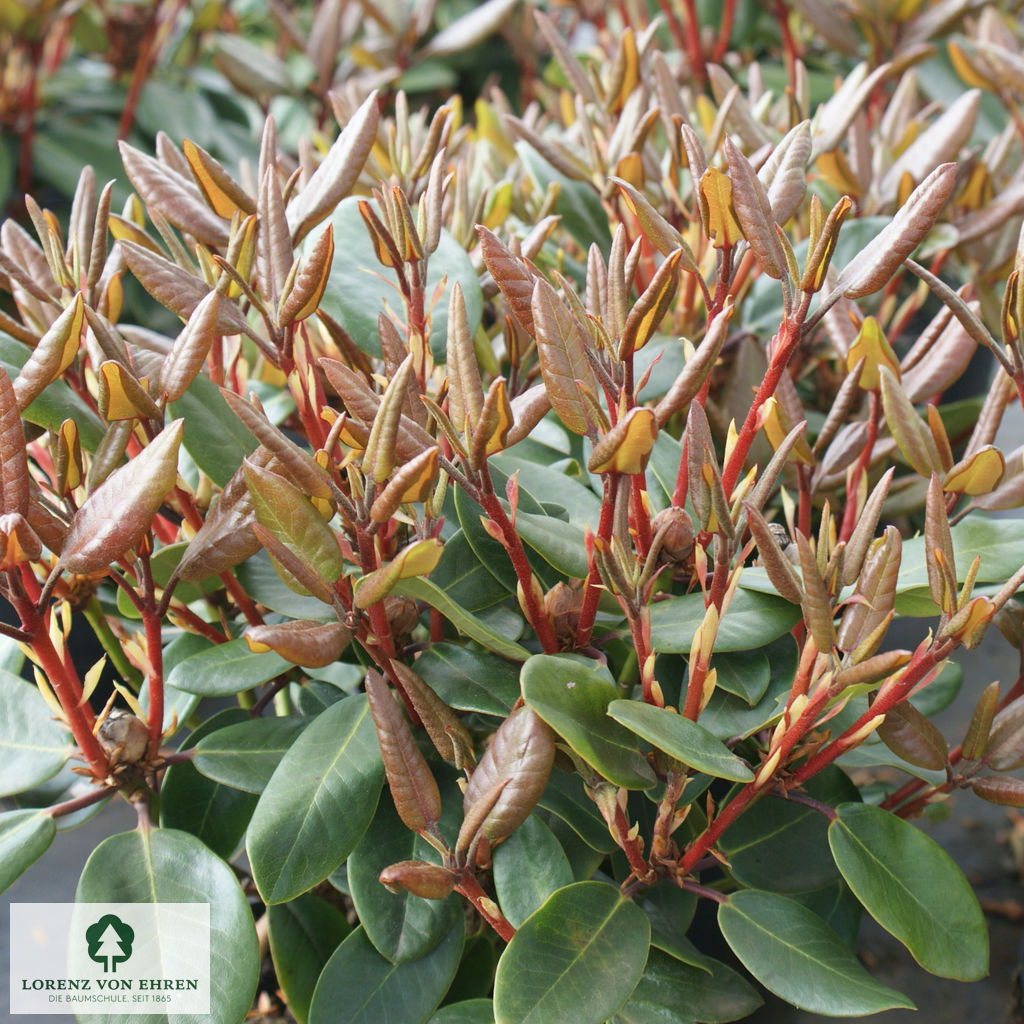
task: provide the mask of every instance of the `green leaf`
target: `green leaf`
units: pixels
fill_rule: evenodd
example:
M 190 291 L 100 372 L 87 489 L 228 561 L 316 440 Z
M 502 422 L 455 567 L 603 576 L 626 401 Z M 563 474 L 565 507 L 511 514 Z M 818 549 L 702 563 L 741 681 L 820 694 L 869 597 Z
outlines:
M 403 889 L 396 893 L 391 892 L 377 879 L 381 871 L 390 865 L 405 860 L 418 860 L 440 864 L 440 856 L 426 840 L 403 825 L 390 798 L 386 797 L 379 802 L 373 821 L 348 859 L 348 882 L 357 913 L 369 939 L 380 954 L 395 964 L 417 960 L 428 953 L 450 932 L 456 917 L 461 914 L 461 901 L 453 894 L 442 900 L 429 900 L 414 895 Z M 458 798 L 449 804 L 456 808 Z
M 544 516 L 530 513 L 519 510 L 516 519 L 516 531 L 524 542 L 560 573 L 566 576 L 580 579 L 586 578 L 589 572 L 583 528 L 575 524 L 561 520 L 550 515 Z
M 5 796 L 33 788 L 56 774 L 72 750 L 68 733 L 53 720 L 51 711 L 36 687 L 5 670 L 0 669 L 0 796 Z
M 639 895 L 638 904 L 647 916 L 651 924 L 651 945 L 692 966 L 701 967 L 706 958 L 697 951 L 686 935 L 696 910 L 697 898 L 695 894 L 680 888 L 671 881 L 661 881 Z
M 845 880 L 871 916 L 908 948 L 920 965 L 933 974 L 965 981 L 977 980 L 988 973 L 988 933 L 982 910 L 966 878 L 952 859 L 937 843 L 911 824 L 875 806 L 851 803 L 840 805 L 828 833 L 833 856 Z
M 258 445 L 255 438 L 229 407 L 212 380 L 200 373 L 192 382 L 183 396 L 168 407 L 170 418 L 182 418 L 185 423 L 183 445 L 197 466 L 218 486 L 223 487 L 229 481 L 241 464 L 244 457 L 252 453 Z
M 459 529 L 446 540 L 441 559 L 429 577 L 434 585 L 443 590 L 454 603 L 469 612 L 476 612 L 490 607 L 506 599 L 510 593 L 493 575 L 476 556 L 463 530 Z
M 192 835 L 174 830 L 152 829 L 117 834 L 103 841 L 90 855 L 77 886 L 76 901 L 83 903 L 149 903 L 208 902 L 210 907 L 211 989 L 210 1018 L 224 1024 L 240 1024 L 252 1006 L 259 974 L 259 952 L 252 914 L 233 871 Z M 89 1015 L 92 1024 L 169 1024 L 180 1019 L 170 1015 L 152 1015 L 129 1017 L 114 1013 Z
M 463 946 L 464 928 L 463 917 L 459 915 L 450 931 L 425 957 L 395 965 L 375 949 L 362 927 L 357 928 L 338 948 L 325 966 L 314 992 L 309 1014 L 309 1024 L 381 1024 L 387 1020 L 406 1024 L 424 1024 L 440 1002 L 456 971 Z
M 290 662 L 273 652 L 255 653 L 250 651 L 245 638 L 237 638 L 223 644 L 207 648 L 184 659 L 172 669 L 167 679 L 168 684 L 179 690 L 203 696 L 227 696 L 258 686 L 293 667 Z
M 621 1007 L 638 983 L 649 953 L 650 925 L 642 910 L 621 894 L 616 887 L 597 881 L 585 881 L 560 889 L 518 929 L 498 963 L 495 984 L 495 1017 L 498 1024 L 542 1024 L 569 1020 L 576 1024 L 601 1024 Z
M 256 796 L 209 779 L 199 772 L 192 762 L 182 762 L 171 767 L 166 773 L 160 791 L 160 822 L 162 827 L 182 830 L 194 835 L 219 856 L 227 860 L 237 851 L 256 805 Z M 238 707 L 219 712 L 203 723 L 186 739 L 183 748 L 193 746 L 204 737 L 228 725 L 247 721 L 248 713 Z
M 741 589 L 737 590 L 720 625 L 714 648 L 714 652 L 745 651 L 761 647 L 788 632 L 800 618 L 800 609 L 780 597 Z M 701 594 L 694 593 L 655 603 L 651 609 L 651 646 L 661 653 L 689 653 L 695 631 L 704 619 L 705 605 Z
M 611 1019 L 610 1024 L 677 1024 L 682 1020 L 713 1024 L 738 1020 L 750 1015 L 763 1001 L 753 987 L 737 972 L 719 961 L 704 957 L 707 969 L 684 964 L 659 949 L 652 949 L 644 972 L 632 995 L 618 1013 Z
M 325 613 L 326 607 L 319 599 L 295 593 L 282 581 L 264 549 L 234 569 L 236 576 L 250 597 L 274 611 L 291 618 L 321 618 Z
M 249 828 L 247 848 L 255 882 L 266 903 L 281 903 L 293 898 L 327 877 L 348 857 L 369 825 L 375 810 L 384 778 L 383 766 L 365 695 L 353 695 L 333 705 L 319 715 L 287 751 L 260 798 Z
M 494 1016 L 492 1000 L 482 998 L 463 1001 L 443 1006 L 430 1018 L 428 1024 L 494 1024 Z
M 327 584 L 335 582 L 343 573 L 343 558 L 334 533 L 318 511 L 300 489 L 284 477 L 245 462 L 245 475 L 258 522 L 308 566 L 319 577 Z
M 417 672 L 449 706 L 461 710 L 501 716 L 506 716 L 519 698 L 519 670 L 517 665 L 486 651 L 451 643 L 443 642 L 433 645 L 416 660 L 415 667 Z
M 958 581 L 962 581 L 976 556 L 982 557 L 976 582 L 1005 582 L 1009 568 L 1014 569 L 1024 564 L 1024 536 L 1015 520 L 1003 518 L 986 518 L 975 513 L 952 527 L 950 532 L 955 558 Z M 924 536 L 919 536 L 904 542 L 897 586 L 899 593 L 928 585 Z M 933 605 L 931 615 L 938 615 L 938 609 Z
M 609 833 L 607 826 L 597 811 L 593 802 L 585 794 L 582 781 L 577 774 L 570 775 L 555 768 L 551 773 L 547 787 L 538 801 L 538 806 L 561 820 L 589 847 L 602 853 L 609 853 L 617 848 Z
M 380 264 L 358 207 L 359 197 L 342 199 L 329 219 L 335 238 L 345 242 L 337 246 L 321 305 L 325 312 L 338 321 L 369 355 L 381 356 L 377 318 L 387 307 L 400 308 L 401 302 L 397 290 L 398 279 L 394 271 Z M 451 288 L 457 280 L 462 287 L 470 335 L 474 334 L 481 321 L 483 302 L 477 274 L 465 251 L 447 230 L 442 229 L 438 247 L 429 257 L 425 294 L 432 301 L 435 290 L 444 280 L 444 290 L 432 309 L 430 342 L 433 358 L 439 363 L 446 361 L 447 315 Z
M 313 894 L 305 894 L 287 903 L 273 905 L 267 908 L 269 943 L 277 979 L 283 991 L 290 1012 L 300 1024 L 306 1024 L 311 1000 L 318 977 L 330 957 L 351 930 L 343 912 Z
M 737 881 L 748 887 L 786 893 L 801 893 L 821 888 L 836 881 L 839 876 L 828 847 L 828 819 L 819 811 L 807 805 L 772 796 L 765 796 L 744 812 L 723 835 L 720 846 Z M 833 767 L 810 779 L 805 787 L 809 795 L 830 806 L 858 798 L 857 790 L 842 771 Z
M 450 621 L 460 633 L 475 641 L 488 650 L 516 662 L 522 662 L 530 655 L 528 650 L 490 628 L 481 618 L 467 611 L 455 603 L 448 595 L 429 580 L 421 576 L 398 581 L 391 594 L 402 595 L 423 601 L 438 611 Z
M 47 851 L 56 834 L 56 825 L 54 819 L 44 811 L 26 809 L 0 812 L 0 892 L 4 891 Z
M 748 971 L 768 989 L 799 1009 L 830 1016 L 864 1016 L 892 1008 L 916 1008 L 908 997 L 874 980 L 833 930 L 810 910 L 782 895 L 754 890 L 743 890 L 733 894 L 719 907 L 718 922 L 726 941 Z
M 198 771 L 209 778 L 228 786 L 251 793 L 262 793 L 284 755 L 298 736 L 309 723 L 309 718 L 294 716 L 256 718 L 218 728 L 216 732 L 204 735 L 198 744 L 193 763 Z
M 557 890 L 573 882 L 572 870 L 561 846 L 549 828 L 535 815 L 531 814 L 522 825 L 495 849 L 493 857 L 494 882 L 499 904 L 506 918 L 517 928 Z
M 611 701 L 607 714 L 628 729 L 679 762 L 712 776 L 742 783 L 753 781 L 754 776 L 747 764 L 712 734 L 698 724 L 669 709 L 624 699 Z
M 619 696 L 617 689 L 606 677 L 587 667 L 578 659 L 549 655 L 536 655 L 526 660 L 521 673 L 521 683 L 524 700 L 572 747 L 574 752 L 607 779 L 617 785 L 635 789 L 647 789 L 655 784 L 654 773 L 639 751 L 635 735 L 607 716 L 608 705 Z
M 754 707 L 764 695 L 771 680 L 771 667 L 768 657 L 762 649 L 715 654 L 711 663 L 716 672 L 716 687 L 744 699 L 750 707 Z

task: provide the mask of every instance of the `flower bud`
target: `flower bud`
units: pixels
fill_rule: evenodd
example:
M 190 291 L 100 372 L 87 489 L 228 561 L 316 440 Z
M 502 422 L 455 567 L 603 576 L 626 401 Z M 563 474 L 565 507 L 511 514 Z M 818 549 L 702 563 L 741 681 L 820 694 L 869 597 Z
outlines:
M 148 728 L 141 720 L 131 713 L 115 708 L 110 711 L 100 726 L 98 733 L 98 740 L 114 768 L 138 763 L 145 755 L 148 744 Z
M 651 527 L 654 534 L 662 537 L 661 561 L 677 564 L 686 562 L 694 551 L 694 529 L 692 521 L 688 513 L 680 507 L 671 506 L 657 513 L 652 520 Z
M 567 641 L 573 639 L 577 633 L 582 605 L 582 595 L 564 582 L 558 582 L 544 597 L 544 611 L 550 622 L 556 637 L 560 641 Z

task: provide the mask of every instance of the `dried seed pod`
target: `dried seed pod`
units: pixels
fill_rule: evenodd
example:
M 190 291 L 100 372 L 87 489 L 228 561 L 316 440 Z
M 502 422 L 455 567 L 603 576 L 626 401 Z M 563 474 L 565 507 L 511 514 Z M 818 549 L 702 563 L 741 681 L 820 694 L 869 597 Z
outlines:
M 454 890 L 455 878 L 452 872 L 442 866 L 422 861 L 406 860 L 390 865 L 382 870 L 378 876 L 380 883 L 393 892 L 403 889 L 424 899 L 440 900 L 445 898 Z
M 895 706 L 886 714 L 884 722 L 878 727 L 877 733 L 887 747 L 908 763 L 930 770 L 942 770 L 948 762 L 948 750 L 945 740 L 935 725 L 908 701 Z

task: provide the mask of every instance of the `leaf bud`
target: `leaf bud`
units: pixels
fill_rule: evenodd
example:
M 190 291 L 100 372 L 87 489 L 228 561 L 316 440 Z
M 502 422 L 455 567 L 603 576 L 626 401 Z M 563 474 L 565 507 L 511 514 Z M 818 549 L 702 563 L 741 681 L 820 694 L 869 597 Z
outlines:
M 455 878 L 451 871 L 441 866 L 422 861 L 408 860 L 395 863 L 385 868 L 380 872 L 379 881 L 393 893 L 403 889 L 424 899 L 440 900 L 445 898 L 454 890 Z

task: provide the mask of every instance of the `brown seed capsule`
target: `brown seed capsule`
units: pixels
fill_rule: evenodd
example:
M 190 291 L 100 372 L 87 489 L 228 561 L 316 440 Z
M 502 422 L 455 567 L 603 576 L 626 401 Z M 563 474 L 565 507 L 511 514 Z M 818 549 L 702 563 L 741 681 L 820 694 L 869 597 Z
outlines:
M 560 641 L 568 641 L 576 636 L 582 604 L 581 594 L 563 582 L 558 582 L 544 597 L 544 611 L 552 625 L 556 638 Z
M 662 536 L 661 559 L 666 562 L 679 564 L 687 561 L 693 553 L 694 545 L 694 528 L 690 516 L 684 509 L 673 506 L 659 511 L 650 522 L 653 534 Z
M 110 711 L 99 728 L 98 738 L 113 767 L 138 763 L 144 757 L 148 744 L 148 728 L 139 718 L 127 712 L 116 708 Z

